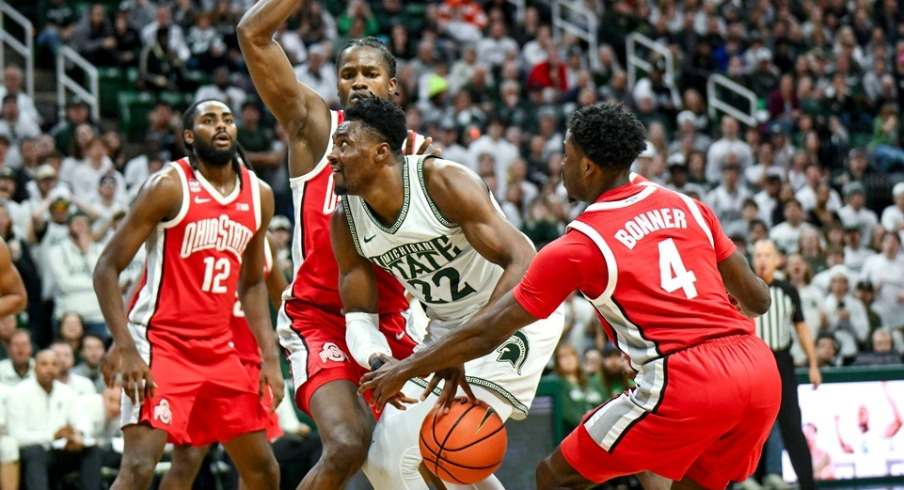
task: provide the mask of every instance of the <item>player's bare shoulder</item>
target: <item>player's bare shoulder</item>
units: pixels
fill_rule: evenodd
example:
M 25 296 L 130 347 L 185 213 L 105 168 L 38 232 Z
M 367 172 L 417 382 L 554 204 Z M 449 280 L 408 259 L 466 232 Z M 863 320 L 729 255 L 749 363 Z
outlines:
M 437 157 L 423 157 L 422 169 L 424 180 L 433 200 L 441 200 L 445 197 L 453 197 L 472 188 L 485 191 L 486 186 L 476 173 L 459 163 Z
M 143 185 L 134 205 L 149 206 L 160 208 L 166 218 L 171 218 L 177 215 L 181 209 L 185 184 L 178 168 L 174 165 L 168 165 L 149 176 Z

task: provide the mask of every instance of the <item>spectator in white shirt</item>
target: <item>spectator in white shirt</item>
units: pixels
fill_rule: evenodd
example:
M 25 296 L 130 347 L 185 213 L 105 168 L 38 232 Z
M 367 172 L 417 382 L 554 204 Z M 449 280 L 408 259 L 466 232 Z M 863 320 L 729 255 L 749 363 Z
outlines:
M 722 118 L 721 127 L 722 138 L 716 141 L 709 147 L 706 160 L 706 177 L 709 182 L 719 182 L 722 162 L 727 154 L 732 153 L 737 156 L 742 173 L 753 164 L 753 155 L 750 146 L 745 142 L 739 138 L 739 122 L 732 117 L 726 116 Z
M 775 211 L 780 202 L 779 197 L 782 187 L 782 181 L 780 176 L 776 175 L 767 175 L 765 179 L 765 185 L 763 189 L 755 194 L 754 198 L 759 208 L 759 218 L 765 222 L 770 227 L 775 219 Z
M 241 107 L 246 98 L 246 91 L 232 84 L 230 77 L 230 72 L 228 67 L 222 66 L 215 69 L 213 73 L 213 84 L 204 85 L 198 88 L 195 95 L 194 102 L 212 99 L 220 101 L 224 103 L 231 109 L 234 116 L 237 120 L 241 112 Z
M 339 102 L 336 88 L 337 84 L 337 69 L 333 64 L 328 61 L 328 50 L 324 45 L 315 44 L 308 47 L 308 56 L 306 62 L 293 68 L 298 81 L 306 85 L 319 94 L 330 107 L 338 107 Z M 340 66 L 338 68 L 341 72 L 342 57 L 340 57 L 338 62 Z
M 795 197 L 801 204 L 804 212 L 808 212 L 817 206 L 817 189 L 823 184 L 824 178 L 824 173 L 821 167 L 816 164 L 809 164 L 806 168 L 806 174 L 807 184 L 796 192 Z M 830 189 L 826 207 L 827 211 L 836 212 L 841 208 L 842 204 L 841 198 L 834 189 Z
M 480 39 L 476 44 L 478 61 L 489 68 L 500 66 L 510 57 L 517 56 L 519 52 L 519 47 L 516 41 L 506 35 L 506 27 L 504 21 L 500 20 L 494 20 L 490 24 L 487 37 Z
M 0 489 L 6 490 L 9 489 L 15 490 L 19 489 L 20 476 L 19 451 L 17 442 L 7 432 L 6 402 L 8 395 L 12 388 L 4 384 L 0 383 Z
M 89 379 L 94 385 L 96 392 L 103 393 L 105 386 L 102 374 L 100 368 L 105 352 L 105 342 L 102 336 L 92 332 L 87 332 L 82 339 L 81 348 L 79 352 L 80 358 L 80 362 L 70 371 L 72 375 L 78 375 Z
M 46 275 L 54 285 L 54 297 L 55 305 L 54 318 L 58 323 L 64 313 L 73 312 L 78 313 L 84 321 L 86 331 L 93 331 L 104 336 L 109 336 L 93 287 L 93 274 L 96 263 L 102 250 L 102 245 L 94 241 L 91 234 L 89 218 L 83 213 L 75 213 L 69 217 L 68 224 L 69 236 L 60 243 L 51 247 L 46 255 Z
M 723 157 L 721 176 L 721 184 L 707 194 L 706 200 L 724 228 L 736 222 L 741 220 L 741 210 L 743 202 L 752 196 L 748 190 L 741 185 L 739 160 L 737 155 L 730 153 Z
M 10 336 L 9 358 L 0 361 L 0 383 L 12 386 L 29 377 L 33 372 L 35 362 L 32 358 L 33 349 L 31 337 L 31 333 L 27 330 L 23 329 L 18 329 Z
M 864 246 L 862 238 L 861 228 L 855 224 L 844 225 L 844 266 L 850 270 L 855 272 L 860 273 L 866 260 L 876 254 L 872 250 Z
M 70 187 L 73 195 L 86 203 L 95 204 L 101 201 L 98 188 L 101 177 L 110 174 L 115 180 L 115 190 L 116 200 L 124 202 L 126 194 L 126 186 L 122 175 L 115 171 L 113 162 L 107 155 L 107 149 L 101 138 L 93 137 L 87 146 L 85 158 L 79 162 L 73 170 L 71 176 Z
M 859 226 L 861 231 L 862 236 L 870 236 L 872 230 L 878 223 L 878 218 L 875 212 L 865 207 L 866 201 L 865 192 L 865 188 L 862 183 L 855 181 L 848 184 L 844 187 L 845 199 L 847 204 L 838 210 L 838 214 L 841 221 L 845 228 L 852 226 Z
M 191 53 L 185 38 L 184 32 L 180 26 L 172 23 L 170 9 L 170 5 L 159 5 L 156 10 L 155 14 L 156 20 L 140 28 L 140 35 L 142 42 L 145 47 L 154 45 L 157 40 L 157 33 L 160 28 L 168 28 L 168 36 L 166 40 L 166 45 L 169 50 L 175 53 L 180 61 L 184 63 L 189 60 Z
M 794 253 L 798 251 L 800 234 L 803 229 L 813 227 L 804 221 L 804 214 L 800 203 L 793 198 L 784 204 L 784 213 L 785 221 L 773 227 L 769 233 L 769 238 L 773 240 L 785 253 Z
M 40 128 L 36 122 L 20 112 L 16 95 L 8 94 L 2 98 L 2 106 L 0 106 L 0 134 L 6 135 L 9 139 L 10 145 L 18 148 L 21 142 L 26 138 L 38 138 L 41 134 Z M 17 160 L 16 165 L 20 164 Z
M 469 167 L 476 169 L 478 164 L 479 156 L 486 153 L 495 156 L 495 171 L 497 182 L 504 183 L 508 171 L 508 168 L 515 159 L 519 157 L 519 152 L 517 148 L 502 137 L 506 128 L 504 121 L 497 116 L 491 116 L 488 121 L 486 133 L 470 144 L 468 148 L 470 162 Z
M 894 329 L 904 326 L 904 261 L 900 256 L 901 241 L 899 235 L 892 233 L 886 233 L 882 239 L 880 253 L 873 256 L 866 260 L 863 267 L 863 278 L 872 282 L 876 292 L 876 299 L 873 305 L 873 310 L 882 318 L 883 326 Z
M 894 203 L 883 210 L 881 217 L 881 223 L 885 230 L 891 233 L 897 232 L 902 241 L 904 241 L 904 182 L 899 182 L 892 188 L 892 195 Z
M 0 99 L 9 94 L 15 95 L 19 110 L 22 115 L 38 124 L 42 122 L 41 117 L 36 108 L 32 99 L 23 89 L 23 81 L 24 75 L 20 67 L 9 63 L 3 72 L 3 84 L 0 88 Z
M 89 420 L 81 409 L 78 397 L 72 389 L 56 380 L 59 370 L 56 354 L 49 350 L 42 350 L 36 355 L 35 376 L 15 386 L 9 396 L 7 407 L 8 427 L 10 435 L 19 443 L 23 487 L 27 490 L 45 490 L 51 487 L 53 480 L 73 470 L 78 470 L 81 487 L 86 490 L 101 490 L 100 452 L 89 446 L 91 429 Z
M 59 373 L 56 379 L 61 383 L 71 388 L 79 396 L 98 393 L 93 382 L 84 376 L 72 373 L 72 369 L 74 364 L 74 353 L 72 347 L 68 342 L 57 340 L 50 345 L 50 349 L 54 352 L 57 358 L 59 369 Z
M 843 265 L 835 266 L 829 271 L 830 281 L 830 291 L 825 300 L 825 305 L 828 316 L 828 330 L 833 333 L 840 345 L 840 356 L 845 359 L 846 363 L 850 363 L 860 350 L 860 346 L 865 344 L 870 332 L 868 319 L 865 307 L 860 300 L 850 294 L 850 287 L 847 270 Z

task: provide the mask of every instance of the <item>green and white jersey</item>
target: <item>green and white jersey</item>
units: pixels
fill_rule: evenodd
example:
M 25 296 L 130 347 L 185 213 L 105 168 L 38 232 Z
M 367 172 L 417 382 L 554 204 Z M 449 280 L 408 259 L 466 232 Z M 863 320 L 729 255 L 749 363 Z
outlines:
M 460 226 L 446 219 L 432 200 L 426 187 L 423 166 L 427 158 L 437 158 L 430 155 L 406 156 L 402 172 L 404 193 L 402 210 L 396 222 L 387 226 L 379 221 L 364 200 L 357 196 L 343 196 L 343 206 L 358 253 L 398 278 L 407 290 L 424 304 L 429 318 L 448 324 L 459 324 L 482 308 L 488 301 L 503 271 L 501 267 L 482 257 L 468 241 Z

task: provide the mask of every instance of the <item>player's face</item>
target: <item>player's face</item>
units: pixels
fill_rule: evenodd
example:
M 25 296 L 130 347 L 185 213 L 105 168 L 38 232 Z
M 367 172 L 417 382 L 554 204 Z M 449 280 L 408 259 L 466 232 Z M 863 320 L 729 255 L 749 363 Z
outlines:
M 390 77 L 387 65 L 379 50 L 364 46 L 358 46 L 345 50 L 340 59 L 340 63 L 337 68 L 338 92 L 340 103 L 344 106 L 366 97 L 374 97 L 389 98 L 396 92 L 396 79 Z
M 327 157 L 333 174 L 334 190 L 337 195 L 357 195 L 359 190 L 358 184 L 364 181 L 369 174 L 368 169 L 373 166 L 372 160 L 373 146 L 370 140 L 356 121 L 342 123 L 333 133 L 333 147 Z
M 574 201 L 584 201 L 584 188 L 580 171 L 582 159 L 572 140 L 572 133 L 568 130 L 564 142 L 564 154 L 562 160 L 562 178 L 569 200 Z
M 224 166 L 232 162 L 237 152 L 237 130 L 234 117 L 227 105 L 220 102 L 210 101 L 197 106 L 194 122 L 194 128 L 185 130 L 184 138 L 186 142 L 192 145 L 197 156 L 205 163 L 215 166 Z

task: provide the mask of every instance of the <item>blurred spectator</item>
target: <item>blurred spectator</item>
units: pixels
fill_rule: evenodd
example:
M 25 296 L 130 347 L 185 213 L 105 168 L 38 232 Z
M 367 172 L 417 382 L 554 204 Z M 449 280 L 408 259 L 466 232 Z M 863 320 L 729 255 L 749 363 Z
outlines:
M 48 0 L 38 4 L 38 27 L 39 31 L 35 39 L 36 45 L 49 49 L 55 55 L 61 44 L 68 42 L 77 21 L 77 16 L 75 6 L 64 0 Z
M 342 73 L 341 59 L 339 60 L 340 66 L 335 66 L 328 60 L 329 50 L 325 45 L 321 44 L 308 45 L 308 56 L 306 61 L 300 65 L 295 67 L 296 78 L 323 97 L 329 107 L 338 107 L 338 95 L 336 91 L 337 77 L 337 68 L 341 77 Z
M 531 202 L 523 224 L 520 230 L 531 239 L 535 246 L 539 249 L 559 237 L 561 233 L 552 213 L 545 199 L 541 196 Z
M 114 36 L 116 40 L 115 56 L 117 64 L 124 67 L 136 67 L 138 64 L 139 55 L 141 51 L 141 44 L 140 35 L 137 29 L 133 28 L 130 24 L 129 11 L 121 8 L 115 12 L 113 23 Z
M 221 68 L 228 63 L 227 48 L 220 34 L 212 23 L 211 13 L 206 12 L 200 12 L 196 21 L 188 30 L 186 41 L 191 54 L 187 64 L 188 68 L 208 71 Z M 226 76 L 228 81 L 229 71 L 226 67 Z M 214 76 L 216 83 L 216 70 Z
M 474 0 L 443 0 L 438 13 L 439 24 L 445 33 L 460 42 L 473 42 L 482 37 L 482 32 L 488 22 L 486 14 L 480 4 Z
M 744 201 L 752 197 L 750 193 L 742 184 L 740 179 L 741 169 L 738 156 L 732 153 L 728 153 L 723 158 L 720 185 L 707 194 L 706 201 L 724 227 L 730 228 L 737 222 L 741 222 L 741 208 Z
M 862 277 L 873 284 L 877 295 L 873 307 L 883 320 L 883 326 L 890 328 L 896 328 L 904 326 L 904 263 L 899 255 L 901 244 L 899 235 L 887 232 L 881 240 L 881 252 L 869 258 L 864 263 Z
M 782 186 L 782 178 L 778 175 L 772 174 L 766 176 L 763 188 L 752 198 L 756 201 L 759 208 L 759 218 L 763 220 L 767 225 L 771 225 L 780 221 L 783 219 L 783 213 L 776 216 L 781 208 L 779 205 L 779 196 Z
M 86 377 L 70 372 L 73 366 L 75 361 L 73 350 L 69 343 L 59 340 L 52 343 L 50 348 L 56 356 L 59 367 L 57 381 L 69 387 L 79 396 L 93 394 L 97 393 L 94 383 Z
M 12 386 L 16 385 L 21 381 L 31 376 L 35 365 L 35 361 L 32 357 L 33 350 L 31 334 L 28 330 L 22 329 L 17 329 L 10 337 L 9 343 L 8 358 L 0 361 L 0 383 Z
M 70 155 L 74 147 L 75 135 L 76 128 L 82 125 L 87 124 L 89 128 L 97 129 L 90 120 L 90 115 L 87 103 L 78 97 L 74 97 L 69 102 L 66 109 L 66 115 L 65 120 L 61 121 L 51 129 L 50 133 L 54 138 L 56 145 L 56 149 L 64 155 Z
M 154 21 L 142 26 L 139 31 L 142 44 L 145 49 L 152 48 L 156 46 L 168 55 L 172 63 L 182 65 L 192 56 L 185 38 L 185 33 L 179 25 L 173 24 L 170 5 L 160 5 L 156 7 Z
M 128 12 L 129 26 L 138 32 L 155 21 L 156 11 L 155 4 L 149 0 L 123 0 L 120 9 Z
M 804 221 L 804 214 L 800 203 L 796 199 L 792 199 L 784 204 L 784 215 L 785 221 L 778 224 L 772 227 L 769 232 L 769 238 L 776 242 L 777 246 L 786 253 L 793 253 L 798 251 L 799 245 L 800 235 L 803 229 L 812 228 L 812 225 Z
M 99 395 L 95 397 L 84 397 L 84 401 L 92 400 L 91 407 L 86 407 L 86 412 L 90 408 L 94 408 L 91 419 L 93 429 L 90 436 L 96 440 L 96 446 L 101 453 L 101 466 L 118 471 L 120 467 L 124 441 L 121 428 L 121 398 L 122 386 L 118 384 L 113 387 L 104 387 L 99 391 Z
M 837 211 L 842 223 L 845 227 L 859 227 L 861 232 L 862 236 L 869 236 L 874 226 L 878 225 L 878 218 L 875 212 L 865 207 L 866 203 L 865 188 L 863 184 L 855 181 L 844 186 L 845 199 L 846 205 Z
M 561 342 L 555 352 L 553 373 L 545 377 L 554 384 L 562 396 L 562 416 L 566 431 L 571 431 L 580 424 L 583 417 L 587 412 L 604 401 L 608 397 L 605 392 L 606 388 L 601 384 L 599 379 L 595 377 L 588 378 L 581 367 L 578 353 L 574 346 L 566 342 Z
M 809 268 L 815 273 L 821 272 L 827 268 L 822 245 L 823 238 L 821 232 L 815 228 L 806 228 L 801 231 L 799 241 L 798 250 L 801 255 L 808 264 Z
M 861 301 L 866 309 L 868 319 L 871 333 L 882 326 L 882 321 L 880 316 L 873 310 L 872 305 L 875 300 L 875 292 L 872 283 L 866 280 L 862 280 L 857 282 L 854 293 L 855 297 Z
M 41 490 L 51 488 L 51 484 L 72 470 L 78 470 L 81 488 L 88 490 L 101 490 L 100 452 L 86 444 L 92 442 L 87 437 L 91 432 L 90 422 L 81 407 L 76 393 L 56 379 L 60 371 L 55 353 L 49 350 L 42 350 L 36 355 L 35 375 L 12 389 L 7 405 L 7 414 L 10 435 L 19 443 L 23 487 L 27 490 Z
M 87 145 L 85 157 L 72 171 L 70 185 L 72 193 L 87 202 L 95 205 L 101 202 L 101 198 L 98 188 L 101 178 L 108 175 L 114 179 L 114 188 L 117 201 L 124 202 L 126 191 L 124 179 L 114 168 L 112 160 L 108 157 L 106 145 L 100 137 L 93 137 Z
M 141 36 L 143 45 L 139 63 L 140 76 L 138 88 L 155 92 L 170 91 L 179 91 L 181 87 L 185 86 L 184 62 L 188 60 L 189 51 L 182 38 L 181 32 L 177 35 L 171 34 L 171 30 L 178 29 L 178 26 L 162 26 L 158 28 L 150 29 L 155 24 L 150 24 L 141 31 Z M 151 39 L 146 39 L 146 35 L 153 35 Z M 158 12 L 165 11 L 167 7 L 163 7 Z M 185 54 L 179 52 L 184 46 Z M 176 39 L 172 43 L 169 39 Z
M 16 315 L 7 315 L 0 318 L 0 361 L 8 359 L 11 348 L 11 338 L 17 329 L 16 320 Z M 1 386 L 4 383 L 0 383 Z
M 0 108 L 0 134 L 6 135 L 9 140 L 9 144 L 18 147 L 24 138 L 37 138 L 41 133 L 40 128 L 35 120 L 30 119 L 27 115 L 21 113 L 18 106 L 18 98 L 16 94 L 7 94 L 2 99 L 2 108 Z M 21 161 L 6 162 L 13 166 L 19 166 Z
M 284 22 L 280 27 L 277 33 L 276 38 L 282 47 L 290 61 L 294 65 L 300 64 L 306 60 L 307 56 L 307 49 L 297 31 L 288 29 L 288 23 Z
M 103 4 L 95 3 L 90 6 L 88 16 L 82 18 L 77 25 L 72 35 L 69 45 L 92 63 L 99 66 L 116 66 L 118 62 L 116 54 L 117 43 L 112 24 L 108 18 Z
M 835 190 L 825 185 L 825 176 L 822 168 L 817 164 L 810 163 L 805 169 L 806 183 L 803 187 L 796 191 L 795 198 L 800 202 L 804 212 L 809 212 L 816 207 L 820 200 L 819 192 L 820 186 L 825 186 L 823 191 L 828 192 L 828 196 L 824 203 L 825 209 L 831 212 L 837 212 L 842 206 L 841 198 Z
M 892 192 L 894 203 L 883 210 L 881 217 L 881 223 L 884 229 L 889 233 L 898 233 L 899 237 L 904 241 L 904 182 L 899 182 L 893 187 Z
M 850 364 L 859 351 L 861 346 L 865 345 L 869 334 L 869 325 L 865 307 L 859 300 L 850 294 L 850 283 L 847 269 L 842 265 L 836 265 L 829 271 L 830 279 L 830 292 L 825 301 L 826 310 L 828 315 L 827 330 L 832 333 L 839 343 L 840 347 L 839 352 L 844 364 Z
M 80 362 L 71 369 L 71 374 L 81 376 L 91 381 L 98 393 L 103 393 L 105 389 L 103 377 L 100 368 L 105 352 L 105 343 L 103 337 L 93 332 L 86 332 L 82 338 L 81 347 L 79 354 Z
M 854 363 L 856 365 L 898 365 L 904 363 L 904 359 L 901 354 L 895 352 L 893 348 L 893 336 L 891 331 L 885 328 L 881 328 L 874 331 L 871 336 L 871 349 L 858 354 Z
M 828 324 L 828 318 L 825 305 L 825 293 L 811 283 L 812 271 L 808 263 L 800 254 L 790 254 L 786 262 L 786 272 L 788 280 L 797 289 L 801 302 L 801 309 L 804 317 L 804 321 L 809 328 L 813 337 L 819 332 L 826 328 Z M 791 347 L 791 353 L 796 365 L 802 365 L 806 363 L 806 356 L 801 347 L 795 331 L 792 331 L 793 343 Z
M 108 334 L 93 287 L 93 272 L 103 246 L 93 240 L 90 228 L 90 219 L 83 213 L 74 213 L 68 219 L 68 238 L 49 248 L 46 258 L 47 275 L 54 286 L 55 319 L 59 322 L 65 312 L 76 312 L 83 318 L 85 330 L 98 333 L 106 337 Z
M 708 149 L 706 157 L 706 179 L 711 182 L 720 182 L 721 166 L 725 159 L 725 156 L 730 153 L 736 155 L 742 173 L 749 167 L 753 165 L 753 154 L 749 145 L 745 142 L 739 139 L 740 133 L 739 123 L 733 118 L 729 116 L 723 116 L 721 124 L 721 129 L 722 137 L 714 142 Z
M 488 30 L 488 36 L 481 38 L 476 44 L 477 56 L 477 61 L 492 70 L 500 67 L 508 59 L 517 58 L 519 51 L 519 46 L 512 38 L 508 36 L 506 25 L 503 21 L 494 21 L 490 23 Z
M 474 169 L 478 169 L 479 158 L 483 153 L 494 156 L 495 165 L 493 169 L 498 182 L 504 182 L 510 165 L 520 156 L 517 148 L 503 138 L 506 126 L 504 121 L 497 115 L 492 115 L 487 122 L 487 128 L 486 133 L 470 144 L 468 148 L 469 158 L 467 162 L 460 162 Z
M 5 489 L 18 490 L 20 481 L 19 453 L 18 444 L 12 437 L 8 435 L 6 409 L 7 398 L 12 388 L 4 384 L 0 383 L 0 488 Z
M 9 95 L 13 95 L 16 97 L 17 107 L 23 118 L 33 121 L 40 124 L 42 119 L 36 108 L 33 100 L 23 89 L 23 85 L 24 75 L 22 69 L 17 65 L 7 62 L 6 66 L 3 70 L 3 84 L 0 88 L 0 100 Z
M 607 390 L 603 397 L 611 397 L 617 395 L 634 386 L 633 377 L 633 373 L 628 373 L 630 366 L 626 366 L 625 357 L 622 352 L 615 347 L 612 343 L 607 341 L 602 350 L 602 357 L 599 370 L 595 373 L 599 378 L 600 382 Z
M 198 88 L 194 98 L 194 102 L 211 99 L 220 101 L 226 104 L 232 110 L 234 118 L 241 113 L 242 106 L 246 98 L 246 91 L 241 89 L 234 84 L 230 77 L 230 72 L 227 67 L 221 66 L 213 70 L 213 84 L 205 85 Z
M 904 167 L 904 152 L 901 148 L 900 128 L 898 118 L 898 108 L 893 105 L 887 104 L 875 119 L 873 127 L 873 137 L 870 143 L 873 159 L 882 171 L 888 172 L 900 167 Z
M 374 36 L 379 33 L 380 29 L 379 23 L 371 10 L 370 5 L 364 0 L 350 0 L 345 11 L 336 21 L 338 34 L 343 35 L 347 35 L 351 30 L 353 24 L 359 22 L 363 22 L 363 32 L 356 38 Z
M 318 1 L 309 1 L 303 8 L 303 13 L 300 26 L 298 31 L 305 45 L 310 49 L 312 45 L 319 44 L 334 40 L 337 34 L 337 29 L 336 22 L 332 15 L 327 11 L 323 9 L 322 4 Z
M 826 331 L 822 331 L 815 337 L 814 344 L 817 363 L 819 367 L 836 367 L 841 365 L 839 354 L 840 345 L 832 333 Z

